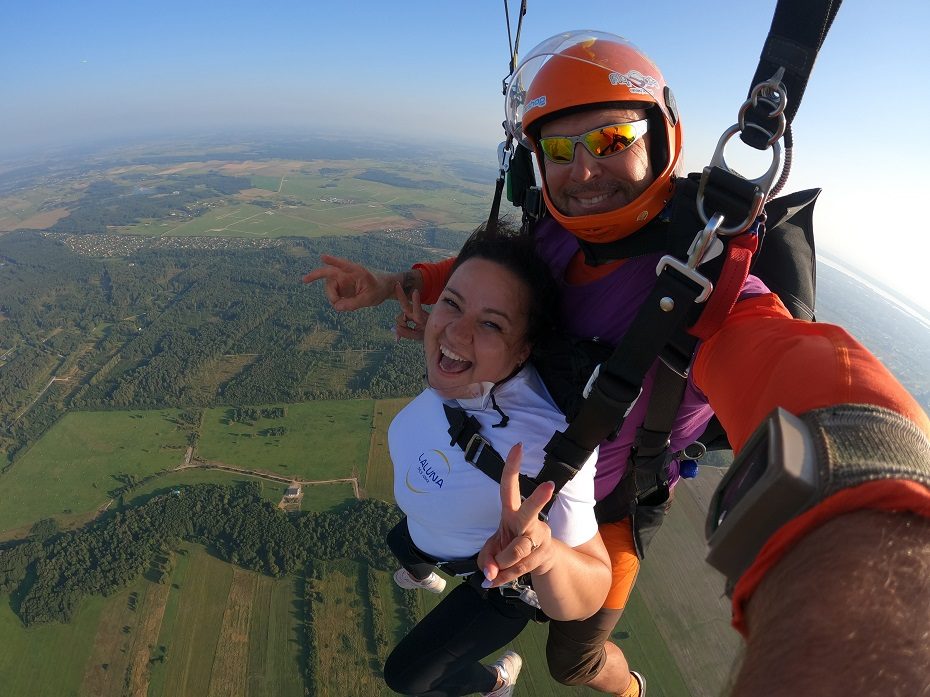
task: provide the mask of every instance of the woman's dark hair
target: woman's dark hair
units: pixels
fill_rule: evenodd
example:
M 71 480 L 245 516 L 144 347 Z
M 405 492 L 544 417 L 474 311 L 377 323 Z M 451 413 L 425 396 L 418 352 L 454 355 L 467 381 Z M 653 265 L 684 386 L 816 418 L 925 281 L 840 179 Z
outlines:
M 501 220 L 495 232 L 489 232 L 484 224 L 478 227 L 463 245 L 452 267 L 453 272 L 466 261 L 473 258 L 484 259 L 501 265 L 523 282 L 528 292 L 527 340 L 532 346 L 554 329 L 559 297 L 558 289 L 548 265 L 538 256 L 531 236 L 520 232 Z

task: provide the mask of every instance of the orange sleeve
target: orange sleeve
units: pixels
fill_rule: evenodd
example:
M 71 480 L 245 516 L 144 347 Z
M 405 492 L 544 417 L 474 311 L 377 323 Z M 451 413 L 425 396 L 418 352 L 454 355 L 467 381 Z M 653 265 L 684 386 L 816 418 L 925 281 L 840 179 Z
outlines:
M 811 410 L 839 404 L 865 404 L 887 408 L 907 417 L 930 437 L 930 421 L 924 411 L 876 357 L 838 326 L 794 320 L 774 293 L 739 301 L 719 331 L 699 348 L 694 367 L 694 381 L 703 390 L 728 435 L 736 453 L 766 416 L 778 405 L 797 415 Z M 768 541 L 735 586 L 733 597 L 733 626 L 746 635 L 745 606 L 765 575 L 793 546 L 813 529 L 844 513 L 865 509 L 905 512 L 930 517 L 930 488 L 902 478 L 870 482 L 836 493 L 780 528 Z
M 451 269 L 456 257 L 451 257 L 438 262 L 423 262 L 414 264 L 412 268 L 420 270 L 423 280 L 423 288 L 421 292 L 421 304 L 435 304 L 451 273 Z
M 910 419 L 926 434 L 930 435 L 930 420 L 916 401 L 872 354 L 843 329 L 834 325 L 793 319 L 775 294 L 767 294 L 738 302 L 717 333 L 701 345 L 695 360 L 694 381 L 705 394 L 727 433 L 736 453 L 772 409 L 779 406 L 795 414 L 838 404 L 866 404 L 890 409 Z

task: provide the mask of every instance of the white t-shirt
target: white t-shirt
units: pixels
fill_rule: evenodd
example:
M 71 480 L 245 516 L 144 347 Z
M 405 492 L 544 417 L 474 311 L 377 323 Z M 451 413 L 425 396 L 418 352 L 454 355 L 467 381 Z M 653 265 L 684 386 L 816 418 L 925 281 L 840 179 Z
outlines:
M 464 559 L 475 555 L 500 525 L 500 485 L 464 459 L 464 452 L 456 445 L 450 445 L 449 427 L 440 397 L 430 388 L 417 397 L 395 417 L 389 429 L 389 446 L 394 468 L 394 498 L 406 515 L 411 538 L 420 550 L 440 560 Z M 543 466 L 544 447 L 555 431 L 566 429 L 566 421 L 553 402 L 534 368 L 527 366 L 517 375 L 495 389 L 494 397 L 498 406 L 510 419 L 504 428 L 491 428 L 501 421 L 501 415 L 492 409 L 489 395 L 467 400 L 454 400 L 449 403 L 463 408 L 480 422 L 482 435 L 504 459 L 515 443 L 523 442 L 522 473 L 534 477 Z M 595 452 L 573 479 L 562 488 L 551 508 L 548 522 L 554 536 L 572 548 L 590 540 L 598 531 L 594 513 L 594 490 Z

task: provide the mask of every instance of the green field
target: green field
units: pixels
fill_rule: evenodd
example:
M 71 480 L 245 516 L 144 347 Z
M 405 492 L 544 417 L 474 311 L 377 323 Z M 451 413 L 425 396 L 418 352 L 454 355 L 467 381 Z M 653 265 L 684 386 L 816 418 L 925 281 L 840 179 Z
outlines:
M 58 517 L 64 521 L 91 512 L 107 503 L 111 491 L 121 486 L 120 475 L 130 475 L 140 478 L 177 466 L 183 461 L 186 448 L 186 433 L 175 424 L 177 410 L 104 412 L 69 412 L 6 473 L 0 475 L 0 532 L 17 529 L 47 517 Z
M 3 694 L 12 697 L 47 697 L 52 695 L 64 697 L 78 696 L 86 665 L 91 655 L 101 611 L 108 602 L 119 602 L 115 598 L 106 600 L 97 596 L 85 601 L 68 625 L 51 624 L 24 629 L 19 619 L 11 610 L 9 596 L 0 594 L 0 683 Z
M 373 400 L 347 400 L 343 401 L 320 401 L 286 405 L 287 415 L 283 418 L 271 419 L 259 418 L 253 425 L 229 421 L 231 410 L 226 407 L 205 410 L 196 456 L 205 461 L 220 461 L 230 465 L 306 480 L 318 480 L 350 477 L 366 470 L 374 404 Z M 274 427 L 284 427 L 288 431 L 282 436 L 263 436 L 261 432 Z
M 232 204 L 215 209 L 193 219 L 176 225 L 169 223 L 150 227 L 151 233 L 205 237 L 276 237 L 293 234 L 300 234 L 299 229 L 282 225 L 273 214 L 273 212 L 257 206 L 246 204 Z
M 196 468 L 170 472 L 185 461 L 187 432 L 176 424 L 177 410 L 69 412 L 7 472 L 0 476 L 0 537 L 21 537 L 39 519 L 54 517 L 64 526 L 82 523 L 112 500 L 111 494 L 125 483 L 127 474 L 139 480 L 156 475 L 131 491 L 132 499 L 171 486 L 210 482 L 226 483 L 249 480 L 262 482 L 262 496 L 275 504 L 280 500 L 287 483 L 267 481 L 243 474 Z M 347 478 L 367 473 L 374 403 L 370 400 L 312 402 L 287 406 L 287 416 L 279 419 L 260 419 L 253 424 L 228 423 L 227 408 L 206 410 L 196 457 L 288 479 L 319 480 Z M 305 487 L 302 510 L 330 510 L 355 494 L 350 483 Z M 285 435 L 265 437 L 259 433 L 269 427 L 286 427 Z
M 298 596 L 294 578 L 276 580 L 239 569 L 214 558 L 196 546 L 184 546 L 186 564 L 178 564 L 172 577 L 156 646 L 167 647 L 165 662 L 151 664 L 151 681 L 147 693 L 151 697 L 242 695 L 270 695 L 299 697 L 304 693 L 297 644 L 300 621 L 293 608 Z
M 303 693 L 301 625 L 305 611 L 298 578 L 273 579 L 221 562 L 196 545 L 185 544 L 172 554 L 172 576 L 166 585 L 140 578 L 111 598 L 85 598 L 71 624 L 23 628 L 4 597 L 0 601 L 0 682 L 14 686 L 15 695 L 130 695 L 134 697 L 246 695 L 299 695 Z M 728 629 L 729 609 L 722 592 L 722 581 L 703 561 L 703 511 L 720 471 L 706 468 L 703 475 L 679 488 L 675 507 L 653 544 L 628 607 L 614 635 L 632 666 L 648 675 L 650 697 L 711 697 L 721 694 L 740 644 L 737 634 Z M 26 525 L 51 514 L 66 522 L 81 511 L 93 511 L 105 498 L 104 483 L 127 471 L 122 465 L 134 461 L 136 474 L 159 472 L 183 459 L 183 432 L 176 427 L 171 411 L 70 413 L 9 472 L 0 478 L 7 528 Z M 392 500 L 392 467 L 387 450 L 386 429 L 406 399 L 334 401 L 287 405 L 287 417 L 244 424 L 229 421 L 229 409 L 205 410 L 197 456 L 291 477 L 319 479 L 357 475 L 366 495 Z M 326 564 L 323 599 L 312 607 L 321 669 L 319 695 L 390 695 L 379 675 L 385 652 L 375 647 L 372 612 L 380 612 L 391 646 L 401 636 L 400 596 L 387 572 L 376 572 L 381 605 L 374 608 L 365 589 L 366 567 L 349 561 Z M 532 625 L 513 644 L 526 662 L 515 694 L 522 697 L 596 693 L 553 683 L 545 666 L 546 625 Z M 195 467 L 162 474 L 131 491 L 127 503 L 179 484 L 260 482 L 262 498 L 277 503 L 287 483 L 233 472 Z M 350 483 L 305 486 L 301 510 L 330 510 L 354 495 Z M 274 425 L 288 428 L 283 436 L 261 437 L 259 432 Z M 424 612 L 440 599 L 425 593 L 419 598 Z M 33 675 L 53 661 L 61 670 L 46 671 L 38 682 Z M 44 481 L 44 496 L 36 496 L 36 481 Z M 67 499 L 71 514 L 60 514 Z M 61 468 L 63 458 L 76 466 Z
M 387 501 L 393 501 L 393 465 L 390 458 L 387 439 L 387 430 L 394 417 L 410 400 L 406 397 L 397 399 L 378 400 L 375 405 L 373 424 L 367 469 L 361 484 L 369 497 L 376 498 Z
M 272 238 L 291 236 L 313 237 L 387 230 L 402 230 L 435 226 L 467 233 L 486 215 L 493 189 L 493 176 L 484 184 L 463 180 L 451 169 L 438 162 L 426 161 L 414 165 L 366 160 L 336 160 L 315 162 L 271 161 L 235 163 L 230 169 L 239 176 L 248 176 L 254 189 L 220 201 L 213 200 L 205 211 L 193 218 L 183 214 L 111 228 L 110 232 L 148 236 L 166 236 Z M 189 163 L 177 170 L 186 176 L 215 171 L 208 164 Z M 149 168 L 142 166 L 135 169 L 157 177 Z M 128 172 L 111 175 L 117 181 Z M 253 205 L 257 198 L 270 205 Z M 383 181 L 368 178 L 370 172 Z
M 107 598 L 93 597 L 84 601 L 72 622 L 24 629 L 9 607 L 9 597 L 0 595 L 0 678 L 3 694 L 18 697 L 74 696 L 79 697 L 302 697 L 304 691 L 300 654 L 301 596 L 296 578 L 274 579 L 242 570 L 214 558 L 198 545 L 185 545 L 175 554 L 175 567 L 169 584 L 156 584 L 141 578 L 124 590 Z
M 219 484 L 229 486 L 236 486 L 247 482 L 257 484 L 260 488 L 260 496 L 265 500 L 275 504 L 279 503 L 288 485 L 282 482 L 270 480 L 257 476 L 205 468 L 188 468 L 183 470 L 169 473 L 152 480 L 136 488 L 126 499 L 129 506 L 148 497 L 151 493 L 184 485 L 209 484 Z M 336 482 L 321 485 L 303 486 L 304 495 L 300 507 L 301 511 L 311 511 L 320 512 L 336 509 L 347 500 L 354 497 L 354 491 L 352 485 L 346 482 Z
M 256 188 L 266 189 L 267 191 L 277 192 L 282 178 L 277 176 L 257 175 L 253 175 L 250 177 L 252 186 Z
M 326 564 L 327 571 L 319 585 L 319 600 L 313 602 L 312 614 L 318 652 L 319 679 L 317 693 L 320 697 L 340 697 L 347 695 L 393 694 L 384 684 L 380 674 L 380 665 L 376 656 L 372 655 L 370 637 L 366 629 L 369 604 L 362 592 L 361 576 L 365 568 L 353 563 Z

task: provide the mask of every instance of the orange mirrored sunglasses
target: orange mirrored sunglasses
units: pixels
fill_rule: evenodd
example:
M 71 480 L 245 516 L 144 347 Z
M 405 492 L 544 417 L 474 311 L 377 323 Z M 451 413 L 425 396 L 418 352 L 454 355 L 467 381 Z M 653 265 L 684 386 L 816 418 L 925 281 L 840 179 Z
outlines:
M 577 136 L 552 136 L 540 138 L 539 145 L 546 158 L 553 163 L 566 164 L 573 162 L 576 143 L 581 143 L 595 158 L 606 158 L 624 151 L 647 132 L 647 119 L 637 121 L 603 126 Z

